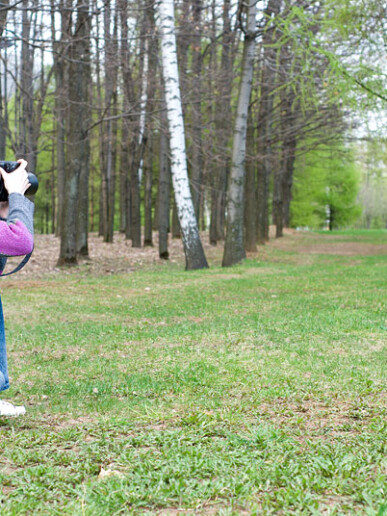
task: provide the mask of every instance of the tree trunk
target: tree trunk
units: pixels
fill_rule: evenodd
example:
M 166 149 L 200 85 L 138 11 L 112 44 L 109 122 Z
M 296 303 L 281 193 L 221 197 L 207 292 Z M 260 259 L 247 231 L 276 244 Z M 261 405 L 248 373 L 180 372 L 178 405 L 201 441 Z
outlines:
M 283 166 L 283 161 L 281 158 L 276 164 L 274 172 L 273 191 L 273 204 L 272 211 L 273 223 L 276 227 L 276 238 L 279 238 L 283 236 L 283 177 L 284 173 Z
M 122 122 L 121 138 L 120 157 L 120 231 L 126 234 L 128 239 L 130 236 L 131 225 L 130 208 L 130 182 L 128 173 L 129 169 L 129 157 L 127 147 L 127 143 L 129 139 L 129 132 L 128 121 L 126 117 L 123 117 Z
M 329 205 L 329 231 L 333 231 L 335 222 L 335 218 L 334 209 L 332 205 Z
M 293 169 L 296 145 L 296 134 L 294 129 L 297 117 L 294 104 L 295 96 L 293 92 L 282 90 L 282 96 L 280 122 L 282 141 L 279 164 L 274 175 L 273 217 L 276 228 L 276 237 L 282 237 L 285 223 L 289 223 L 290 201 L 293 173 Z
M 138 169 L 138 163 L 142 161 L 142 156 L 139 156 L 139 161 L 136 160 L 136 145 L 132 141 L 132 157 L 130 169 L 131 172 L 130 177 L 130 207 L 131 211 L 130 215 L 131 221 L 131 233 L 132 247 L 137 248 L 141 248 L 142 244 L 141 239 L 141 206 L 140 189 Z
M 77 0 L 76 12 L 77 18 L 69 48 L 69 59 L 70 57 L 68 80 L 68 95 L 69 103 L 67 131 L 67 158 L 64 191 L 64 197 L 61 226 L 61 244 L 58 265 L 69 265 L 77 263 L 77 234 L 79 187 L 81 172 L 89 170 L 89 139 L 87 131 L 90 123 L 89 116 L 89 108 L 90 62 L 90 44 L 89 40 L 90 28 L 89 6 L 85 0 Z
M 6 25 L 7 16 L 8 12 L 9 0 L 2 0 L 1 4 L 0 5 L 0 41 L 1 41 L 3 34 L 4 29 Z
M 192 39 L 192 90 L 194 97 L 193 102 L 191 102 L 192 130 L 192 160 L 191 179 L 192 195 L 196 219 L 199 221 L 199 217 L 201 200 L 203 173 L 202 125 L 203 123 L 201 110 L 202 94 L 202 64 L 201 41 L 201 34 L 202 30 L 201 23 L 202 0 L 192 0 L 193 20 L 193 25 L 192 29 L 194 33 Z
M 5 159 L 6 146 L 7 124 L 7 119 L 6 115 L 7 109 L 7 94 L 6 88 L 5 86 L 3 95 L 2 88 L 2 76 L 0 73 L 0 159 L 3 160 Z M 7 17 L 8 12 L 9 0 L 3 0 L 1 4 L 0 13 L 0 43 L 3 42 L 3 37 L 2 39 L 4 29 L 5 29 Z M 7 45 L 7 41 L 4 39 L 4 49 L 6 50 Z M 4 60 L 4 68 L 6 64 L 6 57 Z M 4 78 L 6 78 L 6 68 L 4 74 Z
M 60 236 L 61 232 L 61 227 L 64 193 L 65 169 L 65 163 L 66 159 L 65 155 L 66 119 L 67 108 L 66 89 L 68 82 L 68 54 L 69 36 L 68 32 L 71 20 L 71 7 L 70 0 L 60 1 L 59 5 L 61 24 L 61 35 L 59 41 L 55 41 L 55 17 L 57 8 L 53 0 L 51 0 L 51 24 L 53 47 L 54 72 L 55 82 L 55 96 L 54 107 L 55 119 L 56 139 L 55 143 L 56 149 L 57 185 L 57 197 L 56 236 Z
M 149 4 L 145 14 L 146 18 L 145 27 L 145 31 L 147 39 L 147 64 L 146 71 L 144 65 L 144 74 L 147 73 L 146 88 L 145 111 L 145 122 L 143 139 L 148 145 L 147 161 L 144 172 L 145 176 L 144 195 L 144 210 L 145 214 L 144 227 L 144 246 L 153 246 L 152 235 L 152 197 L 154 140 L 153 135 L 153 121 L 151 113 L 153 112 L 156 84 L 154 75 L 157 67 L 157 41 L 155 37 L 155 21 L 153 4 Z M 141 169 L 140 165 L 139 174 Z
M 224 238 L 224 217 L 226 201 L 227 180 L 229 173 L 228 143 L 231 135 L 231 95 L 233 74 L 232 70 L 231 47 L 233 36 L 231 28 L 230 9 L 230 0 L 224 0 L 223 11 L 222 58 L 221 56 L 220 76 L 217 87 L 219 93 L 217 97 L 215 109 L 215 147 L 217 152 L 211 187 L 211 209 L 210 230 L 209 235 L 211 245 L 216 245 L 217 241 Z
M 56 181 L 55 172 L 56 168 L 55 164 L 56 160 L 55 150 L 55 146 L 53 144 L 52 148 L 51 159 L 52 157 L 51 166 L 50 188 L 51 194 L 51 233 L 55 235 L 56 229 L 57 212 L 56 193 Z
M 246 251 L 253 252 L 257 252 L 256 209 L 256 198 L 255 175 L 255 164 L 254 133 L 254 129 L 251 111 L 251 106 L 249 110 L 246 143 L 247 147 L 246 162 L 246 172 L 245 195 L 245 209 L 244 213 L 245 219 L 245 247 Z
M 83 26 L 80 28 L 83 39 L 83 49 L 81 59 L 83 60 L 81 73 L 83 82 L 84 81 L 82 94 L 83 98 L 79 106 L 78 115 L 84 129 L 82 146 L 79 158 L 81 164 L 79 180 L 78 215 L 77 226 L 77 254 L 85 258 L 89 258 L 88 240 L 89 226 L 89 187 L 90 165 L 90 138 L 87 131 L 91 123 L 91 115 L 90 100 L 92 97 L 92 83 L 90 53 L 90 43 L 91 21 L 86 15 L 83 21 Z M 89 0 L 86 0 L 83 8 L 89 9 Z
M 46 76 L 43 65 L 41 68 L 40 79 L 40 83 L 38 89 L 34 84 L 35 51 L 36 47 L 31 41 L 35 42 L 42 37 L 41 30 L 43 22 L 43 15 L 39 10 L 36 1 L 30 7 L 29 0 L 22 0 L 22 33 L 21 56 L 21 68 L 20 86 L 21 94 L 20 129 L 17 155 L 23 155 L 29 164 L 29 170 L 36 171 L 38 151 L 38 143 L 42 121 L 44 103 L 53 71 L 55 67 L 50 67 Z M 42 61 L 44 61 L 44 49 L 42 49 Z M 37 20 L 40 13 L 41 20 Z
M 33 79 L 34 57 L 34 47 L 30 45 L 31 35 L 32 23 L 37 20 L 33 15 L 29 6 L 29 0 L 22 0 L 22 34 L 21 57 L 21 75 L 20 84 L 22 92 L 22 111 L 20 132 L 21 139 L 19 143 L 21 152 L 23 156 L 28 162 L 32 170 L 35 170 L 35 156 L 31 145 L 33 117 Z
M 178 215 L 178 211 L 176 203 L 176 200 L 174 200 L 172 208 L 172 220 L 171 235 L 173 239 L 177 238 L 177 239 L 181 238 L 181 233 L 179 220 Z
M 125 117 L 127 121 L 128 139 L 122 141 L 122 153 L 126 148 L 128 166 L 126 205 L 126 220 L 125 237 L 132 240 L 132 247 L 141 247 L 141 222 L 140 199 L 140 187 L 138 174 L 143 155 L 144 145 L 139 145 L 140 121 L 138 114 L 138 99 L 136 99 L 135 88 L 130 65 L 130 43 L 128 37 L 128 27 L 127 20 L 128 0 L 119 0 L 121 24 L 121 59 L 122 77 L 123 81 L 122 88 L 124 100 L 125 112 Z M 141 54 L 144 50 L 144 26 L 141 32 Z
M 262 63 L 260 73 L 261 88 L 257 123 L 258 131 L 257 143 L 258 151 L 257 196 L 257 240 L 258 244 L 262 245 L 269 240 L 269 188 L 273 165 L 272 139 L 273 111 L 273 105 L 274 97 L 272 93 L 276 86 L 276 49 L 274 46 L 279 34 L 273 26 L 270 30 L 266 30 L 263 37 Z M 265 25 L 270 28 L 269 26 L 271 22 L 279 13 L 282 4 L 282 0 L 269 0 L 265 12 L 266 21 Z
M 170 138 L 171 164 L 171 170 L 176 202 L 181 230 L 187 270 L 204 268 L 208 267 L 200 238 L 189 186 L 185 146 L 184 127 L 180 93 L 178 68 L 177 63 L 174 17 L 174 0 L 160 0 L 159 4 L 162 59 L 165 90 L 165 95 Z
M 292 193 L 293 177 L 295 157 L 296 147 L 296 139 L 292 138 L 287 144 L 286 158 L 285 167 L 284 182 L 283 186 L 284 200 L 284 227 L 289 228 L 290 226 L 290 206 L 292 197 Z
M 144 246 L 153 246 L 152 235 L 152 194 L 153 164 L 153 137 L 151 132 L 149 132 L 149 136 L 147 140 L 148 147 L 148 151 L 145 156 L 144 161 L 144 212 L 145 216 L 144 221 Z
M 248 24 L 244 39 L 242 65 L 242 74 L 239 92 L 233 143 L 232 160 L 232 166 L 228 190 L 227 213 L 227 223 L 226 238 L 222 266 L 230 266 L 239 262 L 245 258 L 243 222 L 245 169 L 246 138 L 248 110 L 252 85 L 256 31 L 256 0 L 250 0 L 248 7 Z
M 130 138 L 129 121 L 130 99 L 129 101 L 128 87 L 123 87 L 123 96 L 122 107 L 124 114 L 122 118 L 121 140 L 120 151 L 120 178 L 119 182 L 120 186 L 120 231 L 124 233 L 129 240 L 131 236 L 130 181 L 129 176 L 129 166 L 128 143 Z M 120 57 L 120 61 L 123 81 L 126 86 L 129 74 L 129 54 L 128 37 L 127 14 L 127 4 L 126 0 L 121 0 L 119 4 L 121 36 Z
M 121 123 L 121 140 L 119 146 L 120 157 L 119 164 L 119 218 L 119 231 L 125 234 L 127 222 L 127 212 L 128 194 L 127 196 L 128 188 L 128 155 L 126 147 L 126 143 L 129 138 L 129 132 L 126 118 L 123 116 Z M 125 108 L 123 105 L 123 110 L 125 113 Z
M 159 163 L 159 179 L 158 202 L 158 219 L 159 241 L 159 257 L 162 259 L 169 259 L 168 244 L 168 234 L 170 223 L 170 187 L 171 179 L 168 155 L 168 136 L 166 130 L 168 122 L 165 109 L 162 109 L 160 113 L 160 127 L 161 125 L 160 136 Z M 165 102 L 163 102 L 163 107 L 165 107 Z
M 101 156 L 102 182 L 103 186 L 102 190 L 103 222 L 103 236 L 104 242 L 113 243 L 114 226 L 115 198 L 116 135 L 117 131 L 117 123 L 112 119 L 116 113 L 117 105 L 117 73 L 118 69 L 117 56 L 118 51 L 117 40 L 117 13 L 114 17 L 114 24 L 113 33 L 111 33 L 111 7 L 110 0 L 104 0 L 104 31 L 105 53 L 104 70 L 105 74 L 104 81 L 104 89 L 105 99 L 103 112 L 106 119 L 101 125 Z

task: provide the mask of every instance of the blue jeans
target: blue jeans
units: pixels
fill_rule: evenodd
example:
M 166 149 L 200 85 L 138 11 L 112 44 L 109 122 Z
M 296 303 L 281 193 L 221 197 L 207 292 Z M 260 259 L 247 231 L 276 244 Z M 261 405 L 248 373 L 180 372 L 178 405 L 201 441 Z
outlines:
M 6 343 L 5 339 L 5 335 L 4 320 L 2 306 L 1 301 L 0 297 L 0 392 L 9 388 L 9 381 L 7 363 Z

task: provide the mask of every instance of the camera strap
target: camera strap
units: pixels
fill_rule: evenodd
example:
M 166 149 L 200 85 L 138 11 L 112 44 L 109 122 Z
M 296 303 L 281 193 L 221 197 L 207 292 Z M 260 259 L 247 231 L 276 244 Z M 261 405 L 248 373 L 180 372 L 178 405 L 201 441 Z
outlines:
M 2 274 L 0 277 L 2 277 L 10 275 L 15 273 L 19 271 L 26 265 L 29 260 L 31 256 L 33 251 L 32 251 L 28 254 L 27 254 L 19 264 L 19 265 L 15 267 L 12 271 L 5 274 Z

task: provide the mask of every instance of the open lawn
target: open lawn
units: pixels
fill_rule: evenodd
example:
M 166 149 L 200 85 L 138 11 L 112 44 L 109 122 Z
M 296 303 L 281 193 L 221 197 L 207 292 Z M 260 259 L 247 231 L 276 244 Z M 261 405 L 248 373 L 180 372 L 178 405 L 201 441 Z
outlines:
M 159 264 L 156 249 L 136 252 L 118 238 L 117 248 L 92 242 L 95 259 L 76 270 L 60 272 L 54 270 L 55 238 L 39 236 L 35 261 L 24 274 L 1 280 L 0 287 L 5 311 L 12 387 L 3 398 L 26 404 L 28 412 L 24 419 L 0 419 L 0 515 L 50 515 L 95 516 L 137 514 L 175 515 L 180 514 L 269 514 L 387 515 L 387 231 L 353 232 L 292 233 L 265 247 L 239 267 L 220 269 L 221 248 L 210 249 L 211 270 L 184 272 L 178 243 L 172 264 Z

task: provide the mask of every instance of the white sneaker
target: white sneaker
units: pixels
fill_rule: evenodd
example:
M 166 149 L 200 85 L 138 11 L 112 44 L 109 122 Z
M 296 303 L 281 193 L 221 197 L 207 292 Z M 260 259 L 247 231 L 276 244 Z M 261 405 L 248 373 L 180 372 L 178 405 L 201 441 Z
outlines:
M 8 402 L 0 400 L 0 416 L 15 417 L 17 417 L 25 414 L 26 410 L 24 406 L 16 406 Z

